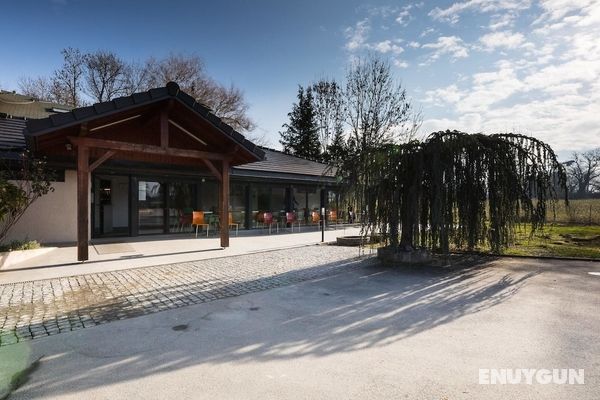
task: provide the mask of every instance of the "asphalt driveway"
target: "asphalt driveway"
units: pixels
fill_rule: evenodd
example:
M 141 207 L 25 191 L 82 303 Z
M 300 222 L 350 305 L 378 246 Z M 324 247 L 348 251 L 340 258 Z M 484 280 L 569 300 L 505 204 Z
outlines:
M 457 270 L 421 269 L 407 270 L 368 265 L 294 284 L 119 321 L 16 344 L 0 347 L 0 384 L 5 386 L 9 376 L 39 359 L 39 363 L 21 376 L 23 382 L 10 399 L 62 398 L 67 399 L 105 399 L 109 398 L 182 399 L 216 398 L 223 399 L 341 398 L 478 399 L 534 398 L 555 399 L 600 399 L 600 276 L 588 272 L 600 272 L 600 263 L 515 259 L 480 262 Z M 478 383 L 480 368 L 572 368 L 585 370 L 585 385 L 534 384 L 482 385 Z

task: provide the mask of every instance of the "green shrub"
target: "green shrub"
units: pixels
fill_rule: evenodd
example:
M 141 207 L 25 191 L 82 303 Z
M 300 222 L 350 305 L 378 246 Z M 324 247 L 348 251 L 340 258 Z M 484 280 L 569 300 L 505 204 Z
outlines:
M 21 250 L 27 250 L 36 249 L 41 247 L 39 243 L 35 240 L 30 240 L 24 239 L 26 240 L 14 240 L 8 244 L 0 245 L 0 252 L 7 252 Z

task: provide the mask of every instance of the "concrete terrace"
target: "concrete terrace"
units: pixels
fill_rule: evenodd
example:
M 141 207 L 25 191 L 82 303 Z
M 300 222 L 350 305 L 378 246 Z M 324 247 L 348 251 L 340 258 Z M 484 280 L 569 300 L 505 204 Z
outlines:
M 77 262 L 77 246 L 48 247 L 39 250 L 19 252 L 22 260 L 0 262 L 0 284 L 45 279 L 149 266 L 184 262 L 252 253 L 294 247 L 301 247 L 321 243 L 321 233 L 315 226 L 303 226 L 300 231 L 296 228 L 293 234 L 289 228 L 280 229 L 279 233 L 267 234 L 267 230 L 239 231 L 239 236 L 232 235 L 230 248 L 220 248 L 219 238 L 214 236 L 207 238 L 201 235 L 196 239 L 193 234 L 184 234 L 162 235 L 130 238 L 94 239 L 90 247 L 90 260 L 83 263 Z M 325 242 L 335 241 L 336 237 L 346 235 L 358 235 L 359 228 L 339 225 L 336 229 L 328 228 L 325 233 Z M 359 249 L 353 249 L 357 254 Z

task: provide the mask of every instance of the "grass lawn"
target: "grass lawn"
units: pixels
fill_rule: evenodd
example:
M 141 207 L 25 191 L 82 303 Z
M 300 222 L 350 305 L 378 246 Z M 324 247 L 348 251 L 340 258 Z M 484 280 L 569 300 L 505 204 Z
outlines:
M 505 250 L 504 254 L 509 255 L 545 256 L 566 257 L 582 257 L 600 259 L 600 225 L 572 225 L 550 224 L 545 227 L 543 231 L 538 231 L 531 238 L 529 230 L 526 227 L 517 232 L 517 240 L 515 245 Z

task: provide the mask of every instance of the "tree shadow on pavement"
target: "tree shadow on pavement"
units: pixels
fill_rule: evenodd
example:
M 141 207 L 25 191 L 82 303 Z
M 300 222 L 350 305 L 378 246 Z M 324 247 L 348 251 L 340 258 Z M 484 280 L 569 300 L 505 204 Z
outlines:
M 22 343 L 17 346 L 31 346 L 31 359 L 46 353 L 39 369 L 25 387 L 15 393 L 15 398 L 36 398 L 74 392 L 112 383 L 126 382 L 156 374 L 175 371 L 200 364 L 214 365 L 294 359 L 307 356 L 319 357 L 385 346 L 491 308 L 512 298 L 537 272 L 508 270 L 490 267 L 490 259 L 478 258 L 453 269 L 430 268 L 396 269 L 383 267 L 368 260 L 358 261 L 363 264 L 346 270 L 332 269 L 330 275 L 321 272 L 329 266 L 323 265 L 312 268 L 298 281 L 291 271 L 278 276 L 285 283 L 272 290 L 255 292 L 241 297 L 233 297 L 165 313 L 113 323 L 45 339 Z M 125 298 L 114 298 L 110 307 L 77 310 L 84 314 L 105 316 L 108 321 L 114 313 L 110 308 L 118 308 L 127 303 Z M 250 282 L 242 282 L 247 287 L 262 287 L 265 278 L 258 278 Z M 241 282 L 225 282 L 212 290 L 226 291 L 228 284 L 240 288 Z M 180 295 L 182 289 L 175 286 L 161 289 L 166 293 Z M 206 291 L 206 286 L 198 286 L 198 290 Z

